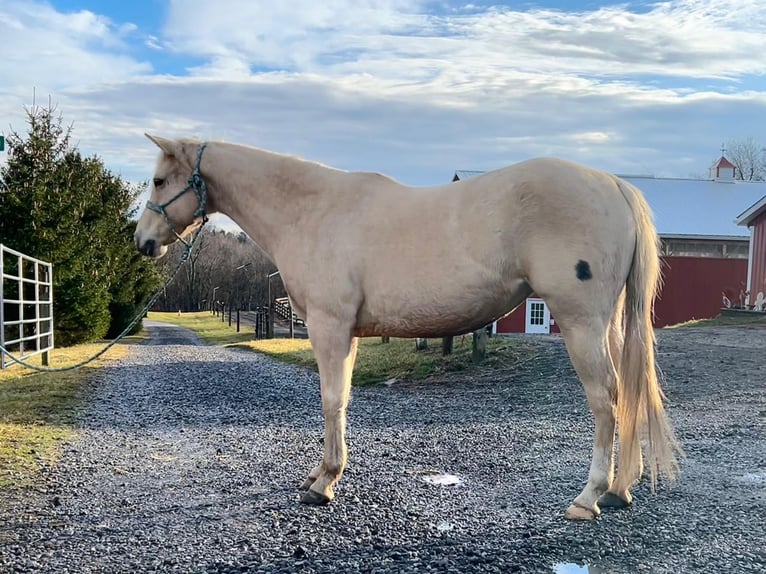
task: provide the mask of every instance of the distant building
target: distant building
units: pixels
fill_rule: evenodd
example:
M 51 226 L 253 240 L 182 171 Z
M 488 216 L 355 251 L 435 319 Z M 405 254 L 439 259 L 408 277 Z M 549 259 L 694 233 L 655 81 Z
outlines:
M 655 306 L 655 326 L 660 327 L 695 319 L 712 318 L 720 312 L 724 295 L 735 305 L 744 301 L 750 280 L 758 282 L 766 294 L 766 183 L 736 180 L 736 167 L 723 156 L 710 167 L 710 179 L 664 178 L 642 175 L 619 175 L 641 190 L 653 211 L 655 224 L 662 242 L 663 286 Z M 533 296 L 512 313 L 494 323 L 493 329 L 498 333 L 524 332 L 531 333 L 559 332 L 555 322 L 543 300 Z M 455 172 L 452 181 L 463 180 L 480 175 L 485 172 L 460 170 Z M 755 257 L 751 250 L 755 244 L 742 226 L 749 225 L 756 223 L 750 234 L 760 242 L 759 256 Z M 737 214 L 747 205 L 754 206 L 738 218 Z M 748 272 L 748 256 L 752 262 Z
M 737 225 L 748 227 L 750 234 L 747 280 L 746 288 L 749 293 L 749 304 L 757 306 L 761 311 L 766 311 L 766 304 L 764 300 L 766 296 L 766 191 L 764 196 L 754 203 L 737 217 Z
M 723 154 L 720 159 L 713 164 L 710 169 L 710 179 L 720 181 L 732 181 L 736 179 L 736 166 L 729 161 Z

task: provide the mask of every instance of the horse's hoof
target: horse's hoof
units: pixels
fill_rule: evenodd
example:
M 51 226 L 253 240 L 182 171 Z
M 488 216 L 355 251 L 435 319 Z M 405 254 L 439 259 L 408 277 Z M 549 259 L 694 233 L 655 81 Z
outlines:
M 597 504 L 601 507 L 605 507 L 617 509 L 621 509 L 630 506 L 631 502 L 622 498 L 616 494 L 611 492 L 605 492 L 599 499 Z
M 316 506 L 323 506 L 328 504 L 331 499 L 325 495 L 312 490 L 308 489 L 300 495 L 300 503 Z
M 597 508 L 595 510 L 586 508 L 571 503 L 565 514 L 565 518 L 569 520 L 574 520 L 587 521 L 594 520 L 600 513 Z
M 311 486 L 316 480 L 316 478 L 309 477 L 299 486 L 299 490 L 303 490 L 304 491 L 308 490 Z

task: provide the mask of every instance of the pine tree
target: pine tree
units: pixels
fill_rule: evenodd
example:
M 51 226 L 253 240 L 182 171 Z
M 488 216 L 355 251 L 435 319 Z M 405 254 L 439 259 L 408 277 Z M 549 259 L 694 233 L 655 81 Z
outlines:
M 26 138 L 13 131 L 8 138 L 8 163 L 0 169 L 0 241 L 8 246 L 53 264 L 54 326 L 57 346 L 65 346 L 120 333 L 158 282 L 158 276 L 151 263 L 140 258 L 132 244 L 133 224 L 131 207 L 143 187 L 130 185 L 108 171 L 98 157 L 84 157 L 71 143 L 71 127 L 65 127 L 53 107 L 34 106 L 26 111 L 29 128 Z

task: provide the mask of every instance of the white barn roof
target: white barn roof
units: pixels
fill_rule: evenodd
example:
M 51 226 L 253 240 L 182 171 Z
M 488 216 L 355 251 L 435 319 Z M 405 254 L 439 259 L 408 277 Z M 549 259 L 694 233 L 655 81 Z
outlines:
M 723 181 L 621 176 L 642 191 L 654 213 L 656 227 L 660 234 L 706 235 L 750 237 L 748 229 L 737 225 L 737 217 L 745 209 L 756 202 L 766 194 L 766 182 Z
M 646 198 L 654 214 L 655 224 L 659 233 L 665 236 L 714 236 L 724 238 L 749 238 L 748 228 L 737 225 L 737 218 L 745 210 L 766 196 L 766 182 L 722 181 L 703 179 L 656 178 L 649 176 L 619 175 L 624 179 L 639 188 Z M 459 171 L 454 174 L 459 180 L 485 173 L 478 171 Z

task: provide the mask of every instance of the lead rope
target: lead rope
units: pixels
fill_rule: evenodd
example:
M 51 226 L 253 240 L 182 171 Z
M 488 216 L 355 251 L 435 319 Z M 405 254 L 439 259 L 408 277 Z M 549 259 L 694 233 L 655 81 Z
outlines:
M 74 365 L 57 368 L 52 368 L 34 365 L 13 356 L 4 346 L 0 345 L 0 353 L 3 353 L 14 362 L 30 369 L 41 372 L 61 372 L 68 371 L 80 368 L 90 363 L 105 353 L 127 335 L 155 303 L 161 294 L 175 277 L 181 268 L 189 258 L 192 250 L 207 220 L 206 216 L 190 242 L 183 241 L 185 248 L 175 268 L 171 274 L 143 308 L 131 322 L 118 336 L 102 349 L 92 356 Z

